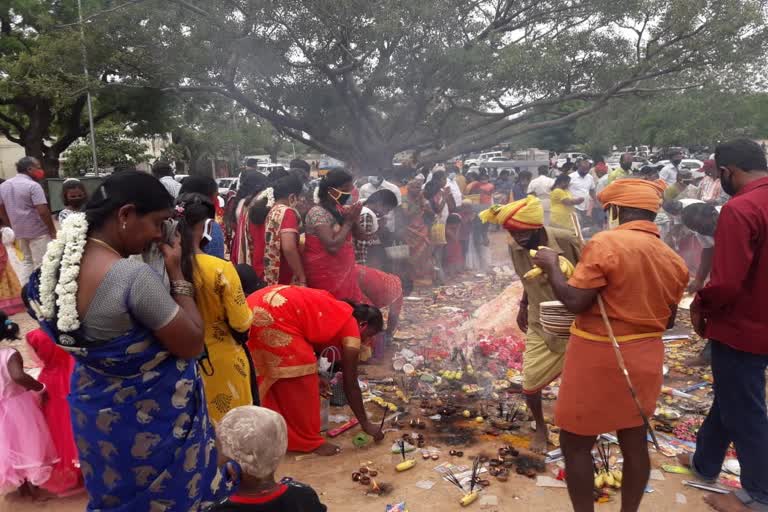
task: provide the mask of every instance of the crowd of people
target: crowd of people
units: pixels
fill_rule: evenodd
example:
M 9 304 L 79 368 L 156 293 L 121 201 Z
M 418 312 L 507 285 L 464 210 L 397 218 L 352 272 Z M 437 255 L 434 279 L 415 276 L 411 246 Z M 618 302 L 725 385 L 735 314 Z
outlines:
M 20 352 L 4 345 L 0 352 L 0 490 L 18 489 L 22 495 L 65 495 L 85 487 L 91 510 L 326 510 L 312 489 L 292 481 L 276 481 L 274 474 L 285 450 L 331 456 L 341 449 L 320 436 L 323 381 L 318 374 L 318 353 L 333 353 L 346 399 L 364 431 L 379 441 L 385 436 L 367 417 L 358 380 L 358 364 L 378 354 L 396 332 L 404 297 L 418 283 L 438 285 L 459 272 L 489 270 L 492 224 L 507 230 L 510 259 L 519 276 L 538 266 L 544 275 L 524 281 L 517 324 L 526 337 L 522 387 L 537 429 L 531 447 L 537 453 L 548 449 L 541 390 L 562 377 L 554 421 L 560 428 L 570 496 L 576 511 L 592 510 L 592 447 L 598 434 L 616 430 L 624 457 L 623 511 L 638 510 L 650 469 L 643 415 L 652 415 L 662 385 L 663 332 L 673 324 L 685 289 L 698 293 L 691 314 L 696 331 L 712 340 L 702 359 L 713 366 L 715 403 L 699 435 L 696 455 L 685 463 L 705 481 L 717 475 L 729 443 L 734 441 L 742 466 L 742 493 L 712 499 L 723 510 L 768 506 L 768 420 L 765 403 L 765 371 L 768 359 L 758 293 L 768 278 L 761 263 L 768 236 L 768 170 L 763 150 L 752 141 L 739 140 L 720 145 L 697 184 L 674 157 L 668 167 L 632 169 L 632 154 L 624 155 L 617 170 L 584 159 L 564 169 L 540 166 L 534 179 L 528 170 L 494 172 L 453 163 L 419 168 L 410 164 L 359 178 L 339 168 L 317 178 L 301 159 L 268 175 L 247 166 L 235 195 L 221 199 L 214 179 L 195 175 L 177 183 L 168 164 L 156 164 L 152 174 L 119 168 L 89 195 L 79 180 L 64 181 L 58 229 L 40 183 L 42 169 L 33 157 L 18 161 L 18 176 L 0 185 L 0 219 L 11 232 L 0 247 L 0 336 L 12 341 L 20 332 L 7 315 L 26 310 L 41 326 L 25 335 L 43 368 L 38 379 L 26 374 Z M 543 330 L 540 304 L 556 299 L 576 316 L 567 341 Z M 621 372 L 611 343 L 620 344 L 627 371 Z M 630 395 L 624 375 L 632 375 Z

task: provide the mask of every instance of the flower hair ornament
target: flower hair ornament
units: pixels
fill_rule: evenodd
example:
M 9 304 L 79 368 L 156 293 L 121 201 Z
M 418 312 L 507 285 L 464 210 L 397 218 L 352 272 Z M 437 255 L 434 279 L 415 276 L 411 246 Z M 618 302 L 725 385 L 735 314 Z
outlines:
M 174 218 L 178 219 L 183 217 L 185 212 L 186 203 L 182 202 L 179 203 L 174 206 Z
M 264 199 L 268 200 L 266 204 L 267 208 L 273 208 L 275 201 L 274 194 L 274 190 L 272 187 L 268 187 L 256 196 L 256 200 L 259 201 Z

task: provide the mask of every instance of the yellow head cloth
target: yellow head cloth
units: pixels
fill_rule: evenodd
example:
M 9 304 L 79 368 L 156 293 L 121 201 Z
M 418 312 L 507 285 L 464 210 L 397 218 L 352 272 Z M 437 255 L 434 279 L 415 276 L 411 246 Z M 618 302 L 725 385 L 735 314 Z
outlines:
M 664 182 L 659 180 L 655 181 L 628 178 L 614 181 L 598 194 L 599 201 L 605 206 L 612 205 L 642 209 L 657 212 L 661 206 L 664 189 L 666 188 Z
M 485 223 L 499 224 L 509 231 L 515 231 L 535 229 L 543 227 L 544 217 L 543 208 L 539 199 L 534 196 L 527 196 L 526 198 L 504 205 L 495 205 L 490 208 L 479 213 L 479 218 Z

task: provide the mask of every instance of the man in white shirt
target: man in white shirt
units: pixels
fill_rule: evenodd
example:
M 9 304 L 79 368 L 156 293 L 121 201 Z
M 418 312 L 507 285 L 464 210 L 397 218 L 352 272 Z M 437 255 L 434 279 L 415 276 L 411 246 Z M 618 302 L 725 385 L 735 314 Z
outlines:
M 590 173 L 590 163 L 587 159 L 578 160 L 577 167 L 577 171 L 570 174 L 571 181 L 569 187 L 569 191 L 575 199 L 582 198 L 585 200 L 579 204 L 574 205 L 582 223 L 585 224 L 588 220 L 587 215 L 595 199 L 595 195 L 596 183 L 594 178 Z
M 672 154 L 670 159 L 670 163 L 663 167 L 660 173 L 660 178 L 666 182 L 667 186 L 671 186 L 676 183 L 679 166 L 682 161 L 683 156 L 681 152 L 677 151 Z
M 388 181 L 381 175 L 367 177 L 369 182 L 359 188 L 359 194 L 360 201 L 365 201 L 376 192 L 380 190 L 388 190 L 394 193 L 397 199 L 397 206 L 402 205 L 402 197 L 400 189 L 395 184 Z M 388 230 L 394 232 L 395 228 L 395 218 L 394 214 L 391 210 L 387 215 L 383 217 L 386 221 L 386 226 Z
M 163 185 L 175 200 L 177 198 L 182 185 L 173 178 L 174 171 L 169 163 L 165 162 L 157 162 L 152 168 L 152 173 Z
M 549 177 L 549 171 L 548 167 L 543 165 L 538 167 L 538 176 L 531 181 L 528 186 L 527 191 L 528 195 L 535 195 L 541 202 L 544 212 L 545 225 L 549 225 L 550 213 L 550 193 L 555 181 L 553 178 Z

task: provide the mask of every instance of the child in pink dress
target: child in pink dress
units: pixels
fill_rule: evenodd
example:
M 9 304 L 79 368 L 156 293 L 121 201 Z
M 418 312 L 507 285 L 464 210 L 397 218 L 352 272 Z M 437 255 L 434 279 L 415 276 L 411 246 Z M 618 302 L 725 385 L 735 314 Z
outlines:
M 70 389 L 70 382 L 75 363 L 73 358 L 56 344 L 42 329 L 36 329 L 26 334 L 27 343 L 35 352 L 43 367 L 37 380 L 46 387 L 46 399 L 43 403 L 42 410 L 50 431 L 52 440 L 60 461 L 54 466 L 50 479 L 42 486 L 45 490 L 58 495 L 68 495 L 84 486 L 79 464 L 79 459 L 71 422 L 70 408 L 67 399 Z
M 24 372 L 22 358 L 18 351 L 8 346 L 3 346 L 2 341 L 14 339 L 18 336 L 19 326 L 10 321 L 4 312 L 0 312 L 0 493 L 6 493 L 18 489 L 23 497 L 36 495 L 36 487 L 46 483 L 58 458 L 50 433 L 40 406 L 40 399 L 45 390 L 45 386 Z

